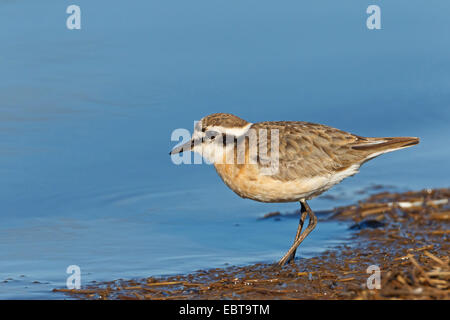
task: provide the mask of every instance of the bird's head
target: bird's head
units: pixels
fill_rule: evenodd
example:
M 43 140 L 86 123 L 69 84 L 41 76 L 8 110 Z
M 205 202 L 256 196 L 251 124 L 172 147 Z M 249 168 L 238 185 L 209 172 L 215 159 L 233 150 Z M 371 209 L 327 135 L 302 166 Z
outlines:
M 214 162 L 217 157 L 221 157 L 227 142 L 232 141 L 246 134 L 252 124 L 234 115 L 225 113 L 216 113 L 204 117 L 199 121 L 195 125 L 191 140 L 181 145 L 174 148 L 170 153 L 170 155 L 188 151 L 193 151 L 199 153 L 210 162 Z

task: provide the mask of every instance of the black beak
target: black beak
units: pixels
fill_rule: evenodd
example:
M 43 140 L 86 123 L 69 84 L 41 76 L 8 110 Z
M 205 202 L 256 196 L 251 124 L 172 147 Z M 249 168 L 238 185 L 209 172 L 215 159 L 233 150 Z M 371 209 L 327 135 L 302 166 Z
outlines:
M 171 151 L 170 150 L 169 155 L 171 155 L 181 153 L 186 151 L 190 151 L 194 146 L 194 140 L 191 140 L 175 148 Z

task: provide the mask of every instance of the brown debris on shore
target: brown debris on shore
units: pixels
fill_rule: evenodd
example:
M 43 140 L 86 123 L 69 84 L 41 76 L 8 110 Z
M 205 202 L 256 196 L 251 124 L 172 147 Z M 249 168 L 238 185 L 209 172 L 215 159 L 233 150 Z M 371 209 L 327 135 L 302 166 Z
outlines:
M 268 264 L 256 264 L 252 266 L 220 268 L 198 271 L 192 274 L 134 280 L 119 280 L 90 285 L 80 290 L 54 289 L 54 291 L 63 292 L 74 298 L 87 299 L 155 299 L 159 300 L 178 299 L 450 299 L 450 261 L 449 257 L 450 209 L 448 201 L 450 194 L 450 189 L 434 189 L 415 192 L 397 193 L 382 193 L 374 195 L 356 205 L 336 208 L 331 216 L 326 219 L 350 221 L 355 232 L 349 245 L 339 246 L 316 257 L 307 259 L 300 259 L 282 268 Z M 368 289 L 375 273 L 371 266 L 380 271 L 380 288 Z

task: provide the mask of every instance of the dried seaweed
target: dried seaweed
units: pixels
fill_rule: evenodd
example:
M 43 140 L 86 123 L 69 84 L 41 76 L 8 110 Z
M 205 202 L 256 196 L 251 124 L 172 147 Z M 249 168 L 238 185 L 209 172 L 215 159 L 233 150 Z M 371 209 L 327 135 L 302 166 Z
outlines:
M 54 289 L 76 298 L 85 299 L 152 299 L 157 300 L 180 299 L 449 299 L 450 287 L 450 267 L 448 235 L 450 231 L 448 199 L 450 194 L 450 188 L 401 193 L 382 193 L 374 195 L 356 205 L 336 208 L 332 216 L 326 219 L 346 221 L 362 226 L 365 221 L 375 221 L 379 223 L 376 228 L 354 228 L 355 232 L 351 245 L 339 246 L 316 257 L 308 259 L 298 259 L 293 263 L 282 268 L 269 264 L 256 264 L 252 266 L 220 268 L 198 271 L 192 274 L 134 280 L 119 280 L 89 285 L 79 290 Z M 370 274 L 367 269 L 370 265 L 379 267 L 381 283 L 380 289 L 369 289 L 367 283 Z M 270 213 L 267 217 L 278 217 L 280 213 Z

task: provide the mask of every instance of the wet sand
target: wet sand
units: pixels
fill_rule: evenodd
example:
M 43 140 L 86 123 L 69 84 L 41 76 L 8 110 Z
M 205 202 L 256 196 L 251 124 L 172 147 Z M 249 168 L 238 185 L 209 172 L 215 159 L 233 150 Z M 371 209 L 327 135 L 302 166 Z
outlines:
M 293 263 L 281 268 L 273 264 L 258 264 L 241 267 L 218 268 L 198 271 L 191 274 L 128 280 L 118 280 L 91 284 L 78 290 L 54 289 L 55 292 L 65 292 L 69 298 L 86 299 L 151 299 L 158 300 L 181 299 L 450 299 L 450 261 L 449 257 L 450 211 L 449 203 L 450 189 L 435 189 L 397 194 L 385 192 L 374 195 L 354 205 L 336 208 L 330 213 L 318 215 L 319 221 L 336 220 L 349 222 L 354 233 L 347 246 L 339 246 L 325 252 L 319 256 L 307 259 L 299 258 Z M 299 213 L 283 214 L 276 212 L 265 215 L 262 219 L 278 219 Z M 377 274 L 380 280 L 377 287 Z

